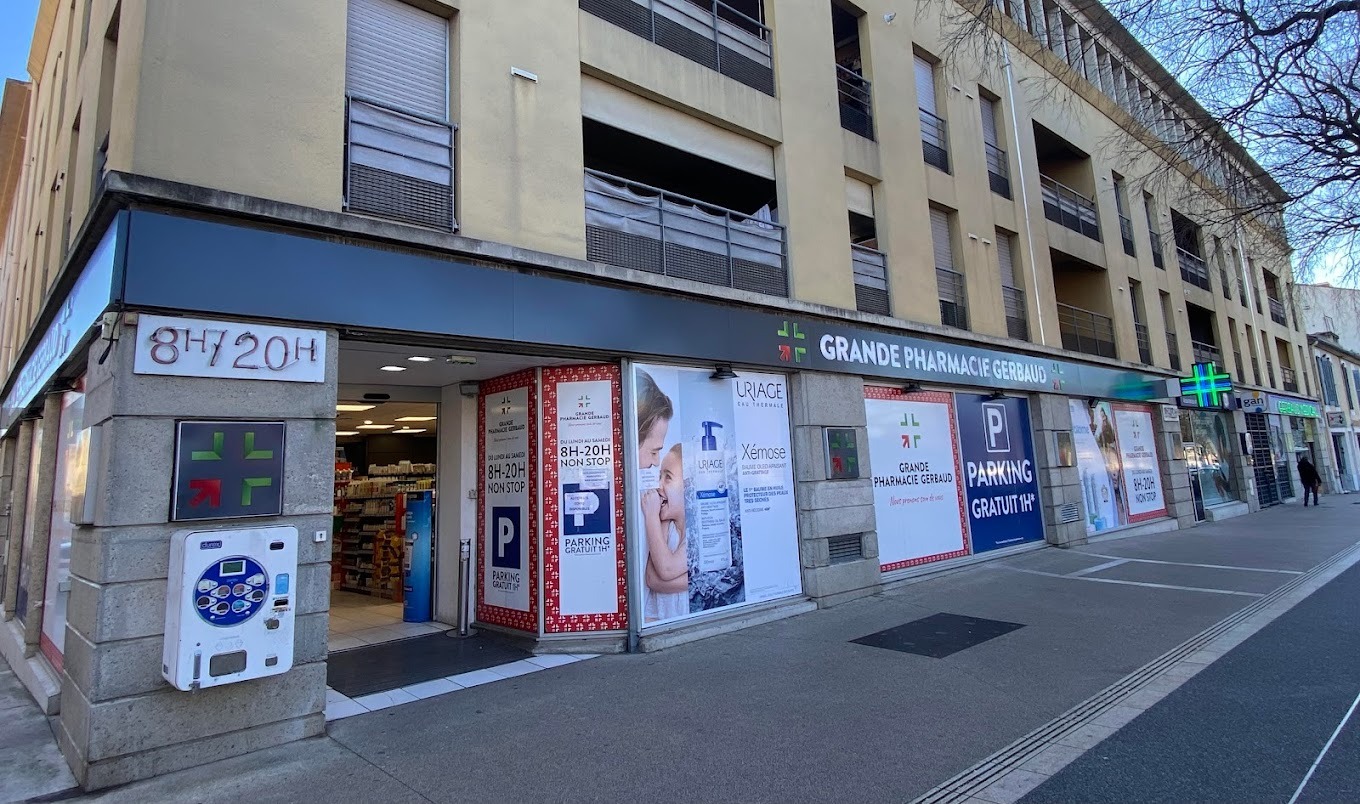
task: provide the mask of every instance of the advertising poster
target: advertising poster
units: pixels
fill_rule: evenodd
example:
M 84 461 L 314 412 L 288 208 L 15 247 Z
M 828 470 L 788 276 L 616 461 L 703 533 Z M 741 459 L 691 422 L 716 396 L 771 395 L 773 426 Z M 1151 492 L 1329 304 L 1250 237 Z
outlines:
M 897 388 L 865 387 L 869 452 L 874 470 L 872 478 L 881 570 L 886 572 L 968 554 L 968 546 L 963 511 L 963 493 L 956 449 L 956 427 L 950 393 L 930 392 L 904 394 Z
M 1030 425 L 1028 400 L 1020 398 L 991 399 L 982 395 L 955 393 L 967 500 L 967 510 L 974 553 L 1044 539 L 1043 517 L 1039 499 L 1038 476 Z
M 616 365 L 598 365 L 544 369 L 543 374 L 543 405 L 546 424 L 543 437 L 545 560 L 544 605 L 544 631 L 551 633 L 623 629 L 627 623 L 626 567 L 622 515 L 622 432 L 620 371 Z
M 1127 492 L 1128 522 L 1135 523 L 1166 516 L 1166 503 L 1163 493 L 1156 443 L 1156 436 L 1152 413 L 1148 408 L 1115 403 L 1113 407 L 1115 427 L 1118 438 L 1123 485 Z
M 533 463 L 530 459 L 534 437 L 535 405 L 533 372 L 523 372 L 483 383 L 479 395 L 479 507 L 482 535 L 479 556 L 480 590 L 477 615 L 480 621 L 533 631 L 537 631 L 537 612 L 531 604 L 536 578 L 534 567 L 536 554 Z
M 1110 403 L 1102 401 L 1090 406 L 1086 401 L 1073 399 L 1069 403 L 1073 425 L 1073 437 L 1082 487 L 1087 534 L 1092 534 L 1129 525 L 1129 514 L 1119 454 L 1118 436 Z
M 643 626 L 678 620 L 705 612 L 799 594 L 801 586 L 786 382 L 782 375 L 743 372 L 736 379 L 712 380 L 712 370 L 637 364 L 632 377 L 638 436 L 636 513 L 639 522 Z

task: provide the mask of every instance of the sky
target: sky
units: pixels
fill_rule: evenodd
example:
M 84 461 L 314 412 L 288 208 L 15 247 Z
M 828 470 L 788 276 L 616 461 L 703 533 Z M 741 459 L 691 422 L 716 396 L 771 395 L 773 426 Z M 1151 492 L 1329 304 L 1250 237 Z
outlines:
M 27 60 L 39 3 L 39 0 L 0 0 L 0 77 L 28 80 Z

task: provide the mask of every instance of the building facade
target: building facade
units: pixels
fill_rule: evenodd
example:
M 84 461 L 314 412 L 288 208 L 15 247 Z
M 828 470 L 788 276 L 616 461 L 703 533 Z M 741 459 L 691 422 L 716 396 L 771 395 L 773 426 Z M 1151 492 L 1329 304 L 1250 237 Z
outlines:
M 810 6 L 788 0 L 411 1 L 43 0 L 30 58 L 31 85 L 12 89 L 26 117 L 0 148 L 24 157 L 6 202 L 0 346 L 5 372 L 0 492 L 6 498 L 2 651 L 43 707 L 60 715 L 59 741 L 82 786 L 99 788 L 319 733 L 324 727 L 328 654 L 379 638 L 337 631 L 361 598 L 403 602 L 408 635 L 469 621 L 541 652 L 646 650 L 852 598 L 945 566 L 1126 529 L 1174 529 L 1293 497 L 1291 432 L 1314 392 L 1279 220 L 1225 220 L 1227 193 L 1279 193 L 1251 162 L 1102 9 L 1048 1 L 1011 5 L 988 22 L 986 58 L 950 45 L 963 8 L 911 15 L 878 0 Z M 198 569 L 183 548 L 240 541 L 264 546 Z M 185 679 L 169 659 L 187 644 L 204 654 Z M 203 624 L 259 634 L 193 642 Z M 295 547 L 296 568 L 271 568 Z
M 1337 333 L 1326 331 L 1308 336 L 1319 379 L 1319 400 L 1322 404 L 1326 430 L 1325 449 L 1317 457 L 1324 462 L 1316 464 L 1323 475 L 1326 488 L 1333 492 L 1345 493 L 1360 491 L 1360 467 L 1356 464 L 1360 456 L 1360 407 L 1357 392 L 1360 387 L 1360 355 L 1341 346 Z

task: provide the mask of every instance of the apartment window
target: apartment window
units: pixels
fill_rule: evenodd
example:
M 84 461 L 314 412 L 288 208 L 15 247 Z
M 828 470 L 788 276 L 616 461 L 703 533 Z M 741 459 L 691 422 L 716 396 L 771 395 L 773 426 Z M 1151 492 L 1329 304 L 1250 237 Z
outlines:
M 965 281 L 963 275 L 955 269 L 951 213 L 931 207 L 930 216 L 933 250 L 937 280 L 942 325 L 963 329 L 969 328 Z
M 1168 350 L 1170 367 L 1176 371 L 1180 371 L 1182 366 L 1179 349 L 1179 341 L 1176 332 L 1175 312 L 1171 300 L 1170 294 L 1165 291 L 1159 291 L 1160 301 L 1166 333 L 1166 338 Z
M 1233 351 L 1236 377 L 1239 382 L 1245 381 L 1245 374 L 1243 357 L 1240 346 L 1237 324 L 1232 317 L 1227 318 L 1231 345 Z
M 864 76 L 859 30 L 863 12 L 832 0 L 831 5 L 832 26 L 834 41 L 841 127 L 868 139 L 874 139 L 871 84 Z
M 349 0 L 346 75 L 347 108 L 345 202 L 348 210 L 446 230 L 455 229 L 453 171 L 454 127 L 448 117 L 449 21 L 396 0 Z
M 999 101 L 980 91 L 979 96 L 985 156 L 990 187 L 993 192 L 1005 198 L 1011 198 L 1011 191 L 1007 153 L 1000 146 L 1001 142 L 998 129 L 998 117 L 1001 113 Z
M 925 162 L 947 173 L 950 172 L 948 153 L 948 143 L 946 123 L 940 113 L 937 90 L 936 64 L 917 53 L 915 57 L 915 77 L 920 117 L 923 151 Z
M 1357 390 L 1360 390 L 1360 369 L 1352 368 L 1350 372 L 1350 379 Z M 1353 411 L 1357 408 L 1354 401 L 1352 398 L 1350 406 Z
M 1348 409 L 1352 409 L 1355 407 L 1354 396 L 1350 382 L 1350 369 L 1344 362 L 1341 364 L 1340 375 L 1342 384 L 1345 388 Z
M 1143 308 L 1144 304 L 1142 286 L 1140 281 L 1129 279 L 1129 295 L 1140 362 L 1146 365 L 1152 365 L 1151 339 Z
M 1123 177 L 1116 173 L 1112 177 L 1114 191 L 1118 215 L 1123 249 L 1128 256 L 1136 256 L 1132 221 L 1128 211 L 1128 202 L 1126 189 Z
M 1218 265 L 1218 269 L 1220 276 L 1221 291 L 1224 298 L 1228 300 L 1232 300 L 1232 285 L 1230 280 L 1230 276 L 1227 264 L 1226 253 L 1222 242 L 1218 237 L 1214 237 L 1214 258 Z
M 1328 356 L 1319 355 L 1316 359 L 1317 366 L 1325 404 L 1334 407 L 1339 406 L 1339 402 L 1331 360 Z
M 856 307 L 858 311 L 885 315 L 890 315 L 890 299 L 887 281 L 886 255 L 878 249 L 875 220 L 869 216 L 851 211 L 849 217 L 851 240 L 851 260 L 855 287 Z
M 1143 193 L 1143 203 L 1152 253 L 1152 259 L 1155 266 L 1160 269 L 1165 269 L 1165 265 L 1162 240 L 1157 227 L 1158 218 L 1154 210 L 1154 202 L 1151 194 Z
M 1208 267 L 1205 261 L 1203 252 L 1202 235 L 1200 227 L 1173 209 L 1171 215 L 1178 262 L 1182 280 L 1205 290 L 1212 290 Z
M 1026 302 L 1016 270 L 1014 255 L 1015 251 L 1015 235 L 998 228 L 995 233 L 995 239 L 998 263 L 1002 288 L 1003 303 L 1008 335 L 1013 338 L 1021 340 L 1029 340 Z

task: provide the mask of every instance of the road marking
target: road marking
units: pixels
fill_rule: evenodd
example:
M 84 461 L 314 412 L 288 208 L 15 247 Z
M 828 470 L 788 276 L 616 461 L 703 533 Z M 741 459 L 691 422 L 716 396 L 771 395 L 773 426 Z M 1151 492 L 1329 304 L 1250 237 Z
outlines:
M 1005 569 L 1017 572 L 1055 578 L 1101 583 L 1173 590 L 1221 594 L 1258 598 L 1265 594 L 1231 590 L 1185 586 L 1082 576 L 1076 575 L 1067 575 L 1002 565 L 997 565 L 997 569 Z
M 1080 570 L 1067 574 L 1067 577 L 1078 577 L 1098 572 L 1128 563 L 1130 559 L 1116 559 L 1101 564 Z
M 1293 575 L 1303 575 L 1301 571 L 1209 564 L 1122 557 L 1079 551 L 1074 552 L 1096 558 L 1118 559 L 1122 561 L 1163 565 L 1183 566 L 1201 568 L 1231 570 L 1271 573 Z M 1087 571 L 1093 571 L 1101 567 L 1097 567 Z
M 1360 703 L 1360 694 L 1358 694 L 1345 715 L 1336 728 L 1287 804 L 1295 804 L 1307 784 L 1331 747 Z

